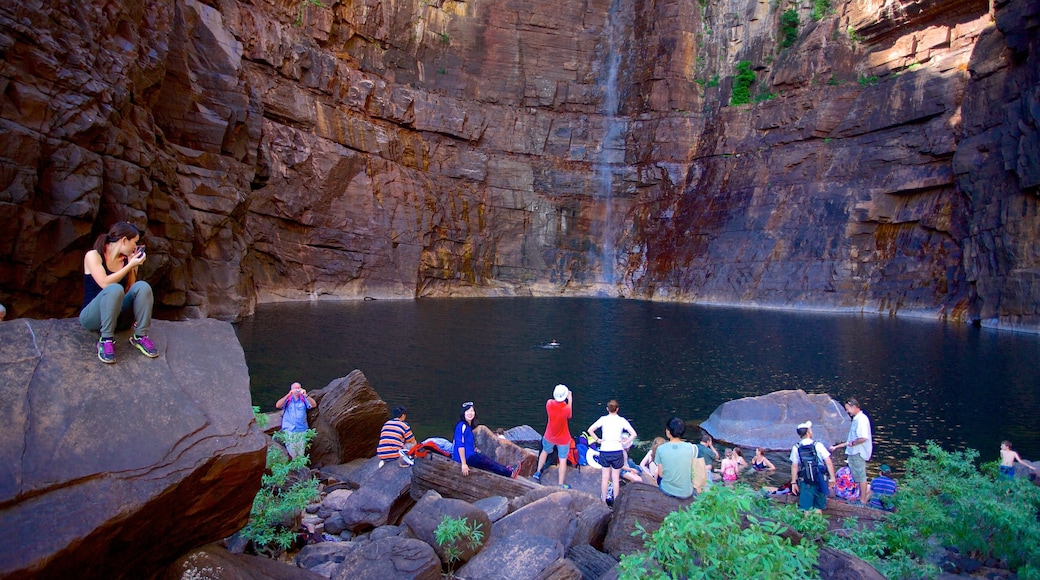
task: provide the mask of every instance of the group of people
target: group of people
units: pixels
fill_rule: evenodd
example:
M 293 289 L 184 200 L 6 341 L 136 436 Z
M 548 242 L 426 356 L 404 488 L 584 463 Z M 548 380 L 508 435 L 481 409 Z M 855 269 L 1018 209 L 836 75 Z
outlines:
M 800 440 L 791 449 L 791 491 L 799 496 L 799 507 L 803 510 L 826 510 L 828 496 L 838 480 L 831 454 L 839 449 L 845 449 L 847 463 L 852 479 L 858 487 L 858 493 L 851 494 L 851 503 L 879 508 L 887 508 L 883 498 L 894 496 L 899 486 L 891 477 L 891 470 L 887 464 L 880 467 L 880 475 L 868 481 L 866 466 L 873 453 L 872 431 L 869 418 L 863 411 L 857 399 L 851 398 L 843 405 L 851 420 L 850 427 L 846 441 L 828 447 L 813 438 L 811 420 L 797 426 L 796 431 Z

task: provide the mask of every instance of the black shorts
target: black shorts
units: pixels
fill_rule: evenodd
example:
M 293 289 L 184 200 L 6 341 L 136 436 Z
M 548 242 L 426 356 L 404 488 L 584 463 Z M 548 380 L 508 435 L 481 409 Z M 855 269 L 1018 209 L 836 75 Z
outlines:
M 609 452 L 600 452 L 598 461 L 603 468 L 621 469 L 624 465 L 624 451 L 611 451 Z

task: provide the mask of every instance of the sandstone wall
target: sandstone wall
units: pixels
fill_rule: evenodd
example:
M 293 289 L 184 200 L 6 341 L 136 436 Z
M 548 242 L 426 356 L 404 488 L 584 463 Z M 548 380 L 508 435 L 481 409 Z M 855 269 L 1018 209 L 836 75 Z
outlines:
M 1038 7 L 1026 0 L 849 1 L 816 22 L 810 17 L 812 2 L 595 0 L 573 2 L 473 0 L 249 1 L 152 0 L 142 3 L 28 1 L 0 8 L 0 301 L 20 316 L 70 315 L 81 301 L 81 255 L 112 220 L 127 219 L 146 229 L 147 272 L 166 316 L 237 318 L 266 300 L 450 295 L 583 294 L 913 314 L 1037 330 L 1037 189 L 1040 184 Z M 757 71 L 751 90 L 762 102 L 729 106 L 737 62 L 745 60 Z M 777 49 L 779 15 L 793 7 L 802 21 L 794 47 Z

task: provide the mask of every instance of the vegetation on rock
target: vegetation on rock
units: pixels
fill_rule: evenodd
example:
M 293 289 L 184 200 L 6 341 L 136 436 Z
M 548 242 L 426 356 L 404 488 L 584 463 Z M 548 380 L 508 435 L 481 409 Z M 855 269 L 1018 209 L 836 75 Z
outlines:
M 818 21 L 829 14 L 832 10 L 830 0 L 813 0 L 813 8 L 810 16 L 814 21 Z
M 290 461 L 284 451 L 274 446 L 269 446 L 267 454 L 267 472 L 263 475 L 261 488 L 254 499 L 248 523 L 241 532 L 242 537 L 251 541 L 258 551 L 279 550 L 284 551 L 291 547 L 296 538 L 298 516 L 307 505 L 318 496 L 318 480 L 311 474 L 301 478 L 299 474 L 306 472 L 309 456 L 304 453 Z M 255 405 L 252 410 L 260 428 L 266 427 L 267 419 Z M 304 446 L 308 445 L 316 433 L 312 428 L 304 433 Z M 272 436 L 277 442 L 284 443 L 286 433 L 279 431 Z
M 823 543 L 863 559 L 888 578 L 932 578 L 941 572 L 936 562 L 949 550 L 980 562 L 994 562 L 1023 579 L 1040 580 L 1040 489 L 1025 479 L 999 480 L 996 461 L 976 469 L 977 451 L 947 452 L 931 440 L 923 448 L 912 449 L 898 493 L 890 500 L 895 511 L 872 527 L 862 529 L 854 517 L 846 520 L 842 529 L 829 531 L 823 514 L 799 511 L 794 505 L 781 505 L 741 484 L 734 487 L 713 486 L 685 510 L 670 514 L 653 535 L 638 527 L 645 541 L 644 550 L 620 559 L 621 578 L 806 578 L 817 577 L 818 544 Z M 804 535 L 797 546 L 781 534 L 789 527 Z
M 779 46 L 782 48 L 787 48 L 794 45 L 798 37 L 800 23 L 797 10 L 791 7 L 781 15 L 780 22 L 780 39 Z
M 818 546 L 812 542 L 800 542 L 797 546 L 781 534 L 789 527 L 785 521 L 797 521 L 810 529 L 825 527 L 822 516 L 814 515 L 806 520 L 793 506 L 778 506 L 747 486 L 739 485 L 733 487 L 713 485 L 687 508 L 670 514 L 653 534 L 647 534 L 642 526 L 636 524 L 646 543 L 643 551 L 622 557 L 619 567 L 621 578 L 704 578 L 734 579 L 759 577 L 799 579 L 819 576 L 813 567 L 818 558 Z
M 1040 579 L 1040 522 L 1036 519 L 1040 509 L 1040 488 L 1022 478 L 1004 480 L 998 479 L 996 462 L 983 464 L 981 470 L 976 467 L 978 451 L 947 452 L 933 441 L 928 441 L 925 448 L 914 448 L 905 466 L 906 474 L 893 501 L 895 512 L 872 530 L 859 530 L 854 533 L 828 535 L 827 542 L 832 546 L 856 555 L 873 565 L 888 578 L 933 577 L 940 571 L 927 557 L 939 550 L 950 549 L 978 561 L 993 560 L 1017 574 L 1020 579 Z
M 446 515 L 434 531 L 435 540 L 444 551 L 447 561 L 447 572 L 449 577 L 454 577 L 454 566 L 459 560 L 465 549 L 475 549 L 479 546 L 484 534 L 481 529 L 482 525 L 477 522 L 470 522 L 466 518 L 458 517 L 454 518 Z
M 748 104 L 751 100 L 751 95 L 750 88 L 755 79 L 755 74 L 752 69 L 750 61 L 740 61 L 737 65 L 737 74 L 734 80 L 730 105 L 737 105 Z

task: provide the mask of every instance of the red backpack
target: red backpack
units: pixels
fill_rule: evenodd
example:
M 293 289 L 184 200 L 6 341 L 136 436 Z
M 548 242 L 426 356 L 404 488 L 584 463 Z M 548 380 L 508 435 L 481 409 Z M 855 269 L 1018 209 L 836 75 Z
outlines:
M 579 456 L 575 439 L 572 436 L 570 443 L 567 458 L 568 464 L 575 466 L 580 466 L 579 460 Z

